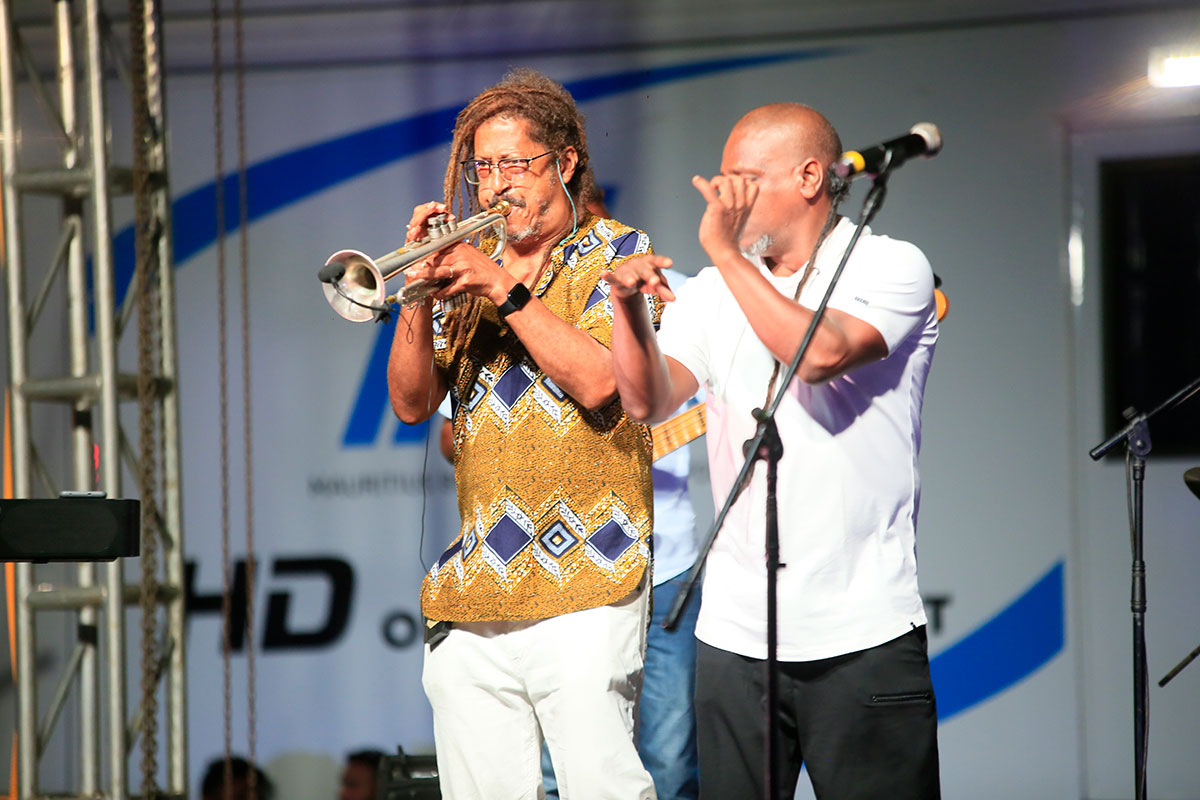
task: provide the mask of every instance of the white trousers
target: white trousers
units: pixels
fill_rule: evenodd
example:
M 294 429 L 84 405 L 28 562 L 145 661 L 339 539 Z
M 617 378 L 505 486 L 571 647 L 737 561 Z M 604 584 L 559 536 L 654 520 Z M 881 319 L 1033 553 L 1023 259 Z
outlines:
M 543 737 L 549 747 L 562 800 L 654 800 L 653 780 L 640 761 L 633 740 L 635 706 L 641 685 L 649 593 L 643 586 L 619 603 L 536 621 L 457 623 L 432 652 L 426 645 L 422 685 L 433 707 L 435 740 L 442 795 L 449 800 L 543 800 L 540 760 Z

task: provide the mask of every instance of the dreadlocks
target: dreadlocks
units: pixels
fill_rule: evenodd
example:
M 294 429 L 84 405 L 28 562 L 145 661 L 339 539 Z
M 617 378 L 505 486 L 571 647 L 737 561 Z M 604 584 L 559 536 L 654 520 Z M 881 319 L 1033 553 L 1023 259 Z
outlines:
M 458 115 L 444 185 L 444 202 L 460 220 L 479 212 L 481 208 L 475 191 L 463 191 L 462 162 L 473 157 L 475 134 L 481 125 L 494 118 L 521 119 L 527 121 L 529 137 L 558 156 L 568 147 L 574 148 L 578 159 L 573 175 L 565 186 L 574 204 L 582 208 L 582 201 L 591 181 L 583 113 L 579 112 L 572 97 L 562 85 L 531 69 L 521 68 L 510 71 L 499 83 L 478 94 Z M 452 357 L 471 340 L 478 326 L 484 304 L 480 298 L 473 297 L 445 318 L 445 329 Z
M 444 185 L 444 201 L 462 219 L 465 204 L 473 214 L 480 210 L 475 192 L 463 192 L 462 161 L 472 158 L 475 133 L 484 122 L 496 117 L 524 119 L 529 125 L 528 134 L 532 140 L 546 147 L 556 155 L 573 146 L 579 159 L 574 174 L 566 186 L 573 200 L 578 202 L 581 197 L 588 165 L 588 157 L 584 119 L 571 96 L 562 85 L 531 69 L 521 68 L 509 72 L 500 82 L 477 95 L 458 115 Z

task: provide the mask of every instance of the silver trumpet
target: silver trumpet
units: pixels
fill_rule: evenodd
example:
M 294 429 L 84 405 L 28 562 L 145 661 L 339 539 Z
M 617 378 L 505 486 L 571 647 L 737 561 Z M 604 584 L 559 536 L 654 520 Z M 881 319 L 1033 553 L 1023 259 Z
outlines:
M 406 282 L 396 294 L 386 295 L 386 283 L 413 265 L 456 243 L 492 227 L 496 229 L 499 241 L 489 257 L 498 259 L 506 244 L 506 218 L 513 207 L 509 201 L 501 200 L 485 211 L 456 223 L 443 214 L 430 217 L 427 223 L 428 235 L 375 260 L 356 250 L 343 250 L 332 254 L 318 274 L 326 299 L 334 310 L 345 319 L 356 322 L 385 318 L 392 304 L 407 306 L 419 303 L 447 284 L 447 280 L 414 279 Z

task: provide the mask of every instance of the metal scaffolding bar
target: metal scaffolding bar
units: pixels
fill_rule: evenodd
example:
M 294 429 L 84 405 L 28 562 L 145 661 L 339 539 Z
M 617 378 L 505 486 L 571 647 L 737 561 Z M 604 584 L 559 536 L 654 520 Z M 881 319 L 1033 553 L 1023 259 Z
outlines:
M 0 0 L 0 189 L 2 195 L 13 445 L 13 484 L 15 497 L 33 497 L 31 477 L 41 462 L 30 424 L 30 407 L 37 402 L 70 405 L 69 467 L 54 475 L 54 458 L 43 482 L 81 490 L 103 489 L 110 497 L 123 497 L 123 454 L 131 450 L 120 424 L 120 404 L 136 398 L 137 375 L 120 369 L 119 345 L 124 325 L 117 315 L 114 261 L 112 196 L 132 191 L 132 170 L 111 163 L 105 52 L 117 52 L 101 0 L 51 0 L 56 38 L 57 105 L 36 72 L 39 67 L 23 45 L 13 11 L 15 0 Z M 29 800 L 44 796 L 38 778 L 40 759 L 73 690 L 77 696 L 80 739 L 78 791 L 56 797 L 129 799 L 129 753 L 142 713 L 127 701 L 125 607 L 136 606 L 140 588 L 126 583 L 122 560 L 105 564 L 78 563 L 73 584 L 50 586 L 36 582 L 34 565 L 17 565 L 16 649 L 18 701 L 18 798 Z M 164 577 L 155 596 L 156 619 L 162 619 L 156 676 L 165 699 L 167 796 L 187 796 L 187 760 L 182 524 L 174 294 L 159 0 L 145 0 L 145 87 L 151 122 L 147 144 L 157 286 L 159 297 L 154 403 L 162 431 L 158 506 L 162 527 Z M 39 727 L 35 660 L 38 615 L 53 612 L 74 614 L 80 635 Z M 38 342 L 63 341 L 68 374 L 30 375 L 30 342 L 45 303 L 53 301 L 52 285 L 65 280 L 65 332 L 39 335 Z M 21 132 L 33 127 L 18 107 L 18 93 L 27 87 L 62 143 L 58 164 L 23 164 Z M 55 241 L 54 258 L 32 305 L 26 301 L 26 250 L 33 236 Z M 61 197 L 61 222 L 55 229 L 30 231 L 21 207 L 25 195 Z M 88 306 L 87 251 L 91 252 L 93 305 Z M 99 478 L 92 461 L 99 444 Z

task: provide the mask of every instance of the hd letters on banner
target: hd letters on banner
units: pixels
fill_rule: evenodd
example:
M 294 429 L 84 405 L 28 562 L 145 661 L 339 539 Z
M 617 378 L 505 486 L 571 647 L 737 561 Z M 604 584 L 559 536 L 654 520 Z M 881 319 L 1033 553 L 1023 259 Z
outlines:
M 266 600 L 261 641 L 255 645 L 264 652 L 317 650 L 331 648 L 341 640 L 351 624 L 356 588 L 356 576 L 352 564 L 344 559 L 325 554 L 273 558 L 270 563 L 271 580 L 266 584 Z M 229 642 L 232 653 L 243 653 L 249 631 L 246 606 L 248 586 L 246 559 L 238 559 L 231 564 Z M 417 645 L 420 628 L 417 613 L 404 609 L 395 609 L 384 614 L 378 624 L 382 641 L 392 649 L 404 649 Z M 197 585 L 200 568 L 198 561 L 188 560 L 185 569 L 186 606 L 189 617 L 208 614 L 221 615 L 223 604 L 220 589 L 206 590 Z M 295 598 L 298 592 L 319 593 L 325 604 L 316 624 L 300 625 L 294 618 Z M 303 579 L 298 587 L 286 585 L 290 577 Z

